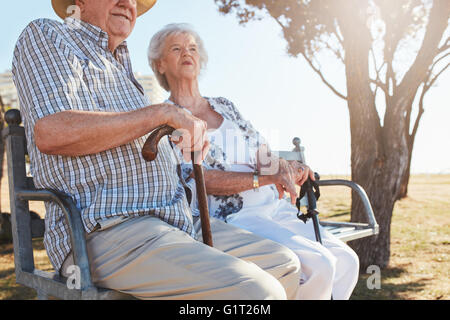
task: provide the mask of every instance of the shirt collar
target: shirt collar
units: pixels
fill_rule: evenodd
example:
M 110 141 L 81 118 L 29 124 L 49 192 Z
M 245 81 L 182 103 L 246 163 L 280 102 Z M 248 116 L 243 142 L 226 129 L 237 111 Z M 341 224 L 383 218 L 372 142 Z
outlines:
M 78 33 L 84 38 L 86 38 L 97 44 L 105 50 L 109 50 L 108 43 L 108 34 L 103 30 L 99 27 L 78 19 L 67 17 L 64 22 L 71 29 Z M 116 49 L 127 46 L 127 42 L 123 41 Z

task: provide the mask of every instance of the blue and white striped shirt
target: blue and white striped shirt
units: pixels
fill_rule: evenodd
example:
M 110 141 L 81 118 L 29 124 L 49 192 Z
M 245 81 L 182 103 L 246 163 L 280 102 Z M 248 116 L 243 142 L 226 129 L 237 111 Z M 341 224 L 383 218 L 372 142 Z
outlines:
M 196 238 L 190 210 L 183 187 L 177 174 L 177 160 L 166 137 L 160 142 L 157 160 L 148 163 L 140 155 L 146 136 L 140 138 L 118 147 L 95 154 L 75 157 L 42 154 L 37 148 L 34 139 L 34 125 L 38 119 L 65 110 L 124 112 L 141 108 L 150 104 L 133 75 L 127 46 L 125 41 L 112 54 L 108 48 L 108 34 L 98 27 L 68 17 L 63 23 L 46 19 L 35 20 L 28 25 L 19 38 L 14 52 L 13 65 L 13 74 L 25 127 L 32 174 L 37 188 L 50 188 L 70 194 L 80 209 L 86 233 L 92 232 L 99 222 L 115 217 L 125 217 L 141 215 L 154 215 Z M 56 204 L 47 202 L 46 207 L 44 244 L 53 267 L 58 271 L 71 249 L 68 227 L 61 210 Z

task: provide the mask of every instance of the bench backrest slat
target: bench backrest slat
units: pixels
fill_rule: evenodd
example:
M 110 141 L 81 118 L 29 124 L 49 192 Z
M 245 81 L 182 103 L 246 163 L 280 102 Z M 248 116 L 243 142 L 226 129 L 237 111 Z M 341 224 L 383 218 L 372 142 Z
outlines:
M 16 192 L 22 188 L 27 188 L 27 182 L 25 160 L 26 145 L 24 128 L 19 126 L 10 126 L 4 132 L 8 165 L 8 171 L 11 215 L 11 224 L 14 247 L 14 255 L 16 262 L 16 271 L 23 271 L 32 272 L 34 269 L 34 263 L 32 243 L 31 220 L 28 203 L 29 202 L 20 200 L 16 196 Z

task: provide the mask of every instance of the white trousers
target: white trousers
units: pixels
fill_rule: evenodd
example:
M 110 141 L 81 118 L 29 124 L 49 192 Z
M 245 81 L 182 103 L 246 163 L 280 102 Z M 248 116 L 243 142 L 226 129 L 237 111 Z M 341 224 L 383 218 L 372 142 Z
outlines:
M 251 210 L 244 210 L 229 217 L 226 222 L 250 231 L 255 234 L 275 241 L 291 249 L 299 258 L 301 265 L 301 277 L 300 284 L 297 294 L 297 299 L 304 300 L 330 299 L 332 293 L 334 300 L 344 300 L 349 299 L 358 279 L 359 269 L 359 259 L 355 252 L 346 244 L 321 227 L 320 227 L 323 246 L 316 241 L 313 225 L 311 220 L 305 223 L 296 217 L 297 209 L 282 199 L 276 209 L 269 214 L 267 212 L 258 214 Z

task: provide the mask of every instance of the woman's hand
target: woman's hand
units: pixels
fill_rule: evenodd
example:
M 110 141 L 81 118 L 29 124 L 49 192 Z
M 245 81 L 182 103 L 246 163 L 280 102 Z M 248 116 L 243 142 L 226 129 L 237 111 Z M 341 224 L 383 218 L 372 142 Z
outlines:
M 302 186 L 305 181 L 309 178 L 311 178 L 311 180 L 315 181 L 314 172 L 306 165 L 294 160 L 290 161 L 288 161 L 290 166 L 292 167 L 295 172 L 295 182 L 298 186 Z
M 287 161 L 272 154 L 266 145 L 261 145 L 257 152 L 257 165 L 258 171 L 263 180 L 269 179 L 271 183 L 275 185 L 279 193 L 279 199 L 283 198 L 284 192 L 289 192 L 292 204 L 295 204 L 295 200 L 297 195 L 295 185 L 296 181 L 300 178 L 299 171 Z
M 284 192 L 289 192 L 292 204 L 295 204 L 295 200 L 297 196 L 295 185 L 297 172 L 286 160 L 280 158 L 278 159 L 279 165 L 278 163 L 279 170 L 274 176 L 274 182 L 277 189 L 279 193 L 279 199 L 283 199 Z

